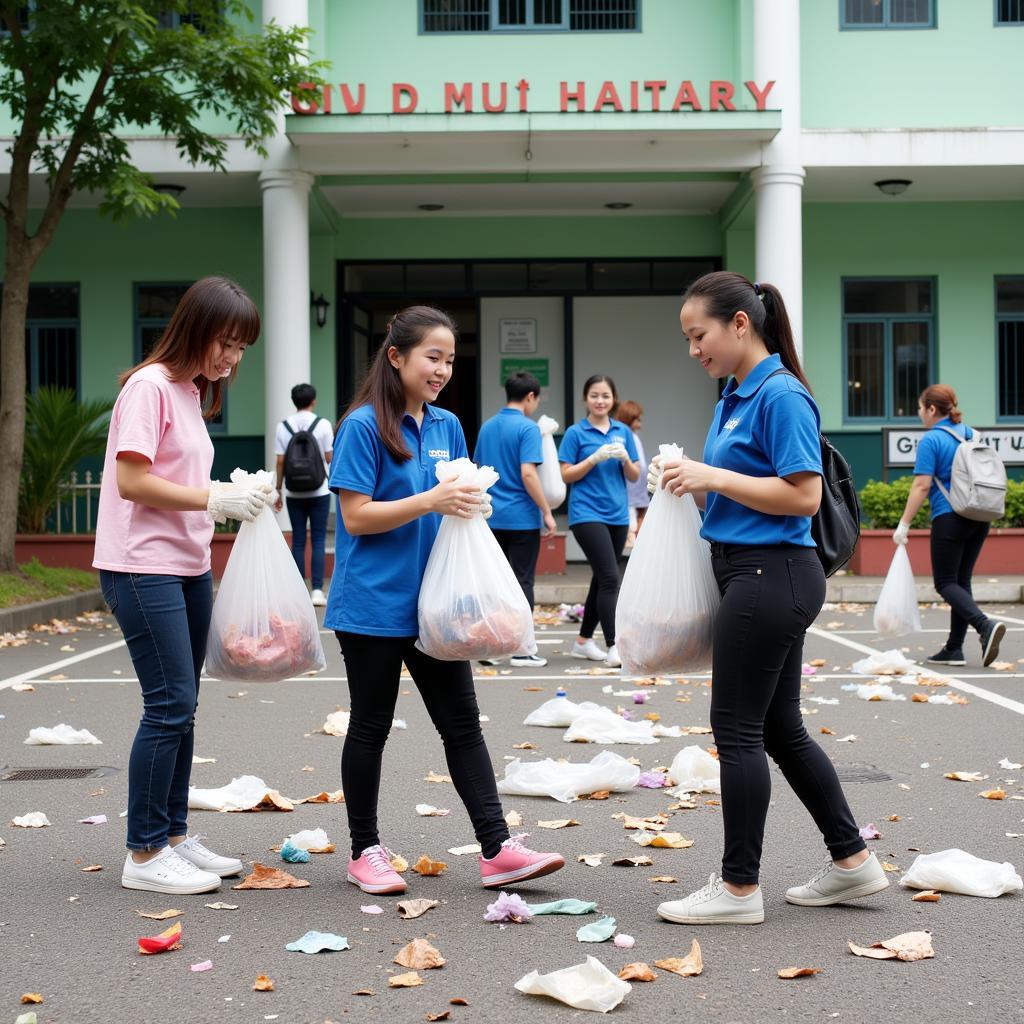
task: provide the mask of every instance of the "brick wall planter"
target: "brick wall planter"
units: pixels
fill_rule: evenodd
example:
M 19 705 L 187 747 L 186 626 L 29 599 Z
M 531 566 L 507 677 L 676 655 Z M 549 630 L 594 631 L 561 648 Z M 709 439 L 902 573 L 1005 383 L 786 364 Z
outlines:
M 44 565 L 52 567 L 64 567 L 92 571 L 92 563 L 94 554 L 95 538 L 94 534 L 73 534 L 55 535 L 17 534 L 15 557 L 18 564 L 26 563 L 36 558 Z
M 1000 576 L 1024 574 L 1024 529 L 1020 528 L 991 529 L 975 568 L 975 575 Z M 893 556 L 892 529 L 876 530 L 862 530 L 857 547 L 848 567 L 851 572 L 863 576 L 885 576 Z M 926 529 L 910 530 L 908 552 L 915 576 L 930 576 L 932 572 L 930 557 L 930 531 Z

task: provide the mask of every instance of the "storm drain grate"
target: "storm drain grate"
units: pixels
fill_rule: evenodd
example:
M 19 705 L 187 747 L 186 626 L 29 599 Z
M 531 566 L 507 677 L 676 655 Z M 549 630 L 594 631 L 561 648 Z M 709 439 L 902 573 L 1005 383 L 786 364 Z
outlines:
M 118 770 L 107 767 L 44 767 L 42 768 L 13 768 L 5 770 L 0 776 L 0 782 L 33 781 L 55 781 L 102 778 Z

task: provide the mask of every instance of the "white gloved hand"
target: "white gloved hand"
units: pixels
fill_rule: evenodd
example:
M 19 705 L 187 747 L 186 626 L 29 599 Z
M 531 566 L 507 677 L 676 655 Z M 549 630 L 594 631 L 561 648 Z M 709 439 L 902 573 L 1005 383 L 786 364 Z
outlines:
M 648 467 L 647 482 L 647 489 L 649 494 L 653 495 L 659 488 L 664 470 L 663 465 L 663 457 L 657 454 L 650 462 Z
M 485 521 L 490 519 L 493 513 L 493 502 L 492 495 L 488 492 L 483 492 L 480 496 L 480 505 L 478 509 L 479 513 Z
M 622 447 L 621 442 L 614 442 L 602 445 L 588 457 L 588 461 L 595 465 L 615 457 L 615 450 L 617 446 Z
M 899 523 L 892 536 L 893 542 L 898 545 L 906 545 L 908 541 L 910 525 L 902 520 Z
M 615 459 L 621 462 L 626 462 L 631 461 L 628 451 L 622 442 L 613 442 L 610 446 L 612 450 L 610 454 L 611 458 Z
M 207 506 L 207 512 L 215 523 L 224 523 L 228 518 L 246 522 L 252 522 L 276 493 L 271 484 L 240 484 L 211 481 Z

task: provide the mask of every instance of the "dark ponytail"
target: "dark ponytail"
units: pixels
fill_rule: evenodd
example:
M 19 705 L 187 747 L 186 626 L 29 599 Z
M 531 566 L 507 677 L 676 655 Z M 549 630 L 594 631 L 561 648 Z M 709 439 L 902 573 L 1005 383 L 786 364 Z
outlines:
M 683 297 L 683 303 L 697 297 L 705 299 L 707 314 L 721 323 L 730 323 L 737 312 L 742 311 L 746 314 L 756 334 L 762 339 L 770 353 L 780 355 L 783 366 L 799 379 L 810 393 L 811 388 L 803 372 L 797 355 L 789 317 L 780 291 L 774 285 L 754 283 L 739 273 L 721 271 L 705 274 L 690 285 Z
M 373 408 L 382 442 L 395 459 L 404 462 L 412 458 L 403 438 L 401 426 L 406 407 L 406 399 L 399 372 L 389 361 L 388 352 L 393 346 L 400 355 L 406 355 L 421 342 L 430 331 L 439 327 L 447 328 L 457 338 L 457 327 L 453 319 L 445 312 L 429 306 L 412 306 L 399 311 L 388 321 L 386 334 L 352 402 L 346 411 L 345 418 L 358 408 L 367 405 Z

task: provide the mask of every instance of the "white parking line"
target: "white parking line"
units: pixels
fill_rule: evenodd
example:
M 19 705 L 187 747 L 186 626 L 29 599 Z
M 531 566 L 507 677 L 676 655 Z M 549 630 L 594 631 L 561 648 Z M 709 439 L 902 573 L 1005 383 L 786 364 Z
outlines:
M 994 616 L 997 620 L 1009 623 L 1013 623 L 1024 626 L 1024 620 L 1010 617 L 1003 614 Z M 1007 630 L 1010 631 L 1017 631 L 1015 630 Z
M 942 677 L 947 680 L 950 687 L 966 692 L 1024 716 L 1024 704 L 1001 695 L 966 682 L 961 679 L 941 673 Z M 815 627 L 810 627 L 807 632 L 820 638 L 829 639 L 834 642 L 868 655 L 880 653 L 877 649 L 840 636 L 836 636 L 833 632 Z
M 101 646 L 91 651 L 81 653 L 8 678 L 0 681 L 0 691 L 16 684 L 36 679 L 40 676 L 125 646 L 124 639 Z

